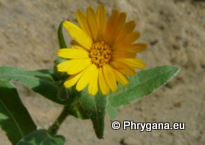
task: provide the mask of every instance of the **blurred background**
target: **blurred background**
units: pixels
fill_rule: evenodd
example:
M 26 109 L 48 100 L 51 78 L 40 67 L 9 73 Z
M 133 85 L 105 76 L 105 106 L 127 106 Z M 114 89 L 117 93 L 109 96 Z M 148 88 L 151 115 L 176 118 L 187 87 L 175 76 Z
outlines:
M 95 10 L 99 4 L 105 5 L 108 17 L 114 9 L 127 12 L 127 21 L 134 19 L 137 24 L 136 31 L 140 32 L 141 36 L 138 42 L 144 42 L 148 43 L 148 49 L 137 56 L 148 64 L 146 69 L 161 65 L 175 65 L 180 67 L 181 71 L 177 76 L 164 86 L 137 102 L 118 109 L 118 114 L 117 121 L 132 120 L 136 122 L 186 122 L 186 130 L 161 130 L 149 132 L 114 130 L 111 129 L 111 122 L 108 115 L 106 119 L 105 139 L 97 140 L 90 120 L 83 121 L 70 116 L 66 120 L 58 132 L 66 137 L 66 145 L 106 145 L 110 144 L 115 145 L 205 145 L 205 57 L 205 1 L 177 0 L 86 0 L 4 0 L 0 0 L 0 66 L 5 65 L 9 65 L 21 68 L 26 70 L 47 69 L 53 67 L 53 60 L 55 59 L 57 50 L 59 49 L 57 37 L 57 29 L 60 22 L 65 19 L 69 20 L 76 23 L 75 12 L 80 9 L 85 12 L 88 6 L 92 6 Z M 47 128 L 53 123 L 63 107 L 48 100 L 18 84 L 17 86 L 22 97 L 23 101 L 39 128 Z M 0 128 L 0 145 L 11 145 L 3 131 Z M 72 39 L 65 31 L 68 42 Z

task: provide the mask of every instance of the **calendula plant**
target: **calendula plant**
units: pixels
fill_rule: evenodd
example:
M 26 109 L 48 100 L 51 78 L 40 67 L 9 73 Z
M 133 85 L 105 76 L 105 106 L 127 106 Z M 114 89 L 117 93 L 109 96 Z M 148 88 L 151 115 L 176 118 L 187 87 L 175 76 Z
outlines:
M 156 89 L 163 85 L 171 78 L 178 73 L 179 68 L 174 66 L 160 66 L 146 70 L 138 71 L 137 74 L 135 69 L 144 69 L 145 63 L 136 57 L 139 52 L 144 51 L 147 47 L 146 43 L 135 42 L 139 37 L 141 33 L 133 31 L 136 25 L 135 21 L 126 22 L 126 13 L 115 10 L 107 20 L 104 6 L 98 6 L 96 13 L 90 6 L 87 10 L 87 16 L 81 10 L 77 11 L 76 16 L 78 23 L 80 27 L 68 21 L 61 21 L 58 31 L 58 36 L 60 48 L 57 54 L 58 56 L 54 62 L 54 69 L 31 71 L 22 70 L 18 68 L 7 66 L 0 67 L 0 125 L 13 145 L 63 145 L 65 141 L 64 137 L 57 135 L 58 129 L 68 115 L 72 115 L 80 119 L 89 119 L 92 121 L 94 130 L 99 139 L 103 138 L 104 134 L 105 120 L 106 114 L 109 114 L 111 121 L 117 117 L 116 108 L 132 103 L 151 93 Z M 30 89 L 40 94 L 53 102 L 63 105 L 64 107 L 61 113 L 54 123 L 47 129 L 37 130 L 36 125 L 25 107 L 22 103 L 16 88 L 12 83 L 12 80 L 18 81 Z M 68 47 L 64 38 L 63 32 L 63 28 L 67 29 L 74 40 L 71 41 L 71 47 Z

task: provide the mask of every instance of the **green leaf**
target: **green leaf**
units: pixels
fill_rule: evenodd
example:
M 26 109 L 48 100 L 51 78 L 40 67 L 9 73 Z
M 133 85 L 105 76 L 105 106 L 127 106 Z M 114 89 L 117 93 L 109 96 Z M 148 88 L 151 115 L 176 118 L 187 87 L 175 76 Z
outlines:
M 114 120 L 117 116 L 118 114 L 115 108 L 113 106 L 112 107 L 110 103 L 108 103 L 107 110 L 107 111 L 109 115 L 111 120 Z
M 0 124 L 4 121 L 10 119 L 8 117 L 1 113 L 0 114 Z
M 65 21 L 62 21 L 59 26 L 58 31 L 58 36 L 59 44 L 60 48 L 68 48 L 68 47 L 64 38 L 63 29 L 63 22 Z
M 73 103 L 70 107 L 69 109 L 71 114 L 77 117 L 81 118 L 86 119 L 87 117 L 92 120 L 93 126 L 97 137 L 101 139 L 102 137 L 103 139 L 104 133 L 105 121 L 107 102 L 107 97 L 101 94 L 100 91 L 95 95 L 97 96 L 92 96 L 88 94 L 87 88 L 86 87 L 83 91 L 76 96 L 75 97 L 75 101 L 73 101 Z
M 36 126 L 33 121 L 28 112 L 22 103 L 19 97 L 18 93 L 16 89 L 10 82 L 6 81 L 0 80 L 0 125 L 2 128 L 6 133 L 10 141 L 15 145 L 20 139 L 36 129 Z
M 65 140 L 63 136 L 53 136 L 49 135 L 48 131 L 43 129 L 42 129 L 31 133 L 22 139 L 16 144 L 19 145 L 64 145 Z
M 0 67 L 0 79 L 13 80 L 19 81 L 27 87 L 38 93 L 51 100 L 57 103 L 62 104 L 67 104 L 70 102 L 66 101 L 68 102 L 59 99 L 57 96 L 58 92 L 58 87 L 54 80 L 55 79 L 52 70 L 47 70 L 29 71 L 25 71 L 18 68 L 7 66 L 2 66 L 4 67 Z
M 108 95 L 109 101 L 110 105 L 116 108 L 130 103 L 138 100 L 144 96 L 145 96 L 151 93 L 156 89 L 163 85 L 169 80 L 173 77 L 179 72 L 179 68 L 175 66 L 160 66 L 158 67 L 152 68 L 147 70 L 143 70 L 139 72 L 133 77 L 129 77 L 129 84 L 126 86 L 119 86 L 117 91 Z

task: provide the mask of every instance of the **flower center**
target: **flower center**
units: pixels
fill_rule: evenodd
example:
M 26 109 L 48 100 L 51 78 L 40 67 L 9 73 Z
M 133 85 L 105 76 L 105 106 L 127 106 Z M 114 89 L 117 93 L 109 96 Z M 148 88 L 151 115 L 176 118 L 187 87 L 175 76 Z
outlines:
M 107 44 L 103 41 L 99 42 L 97 42 L 93 43 L 91 47 L 89 56 L 90 56 L 92 63 L 94 63 L 98 68 L 103 66 L 104 64 L 108 63 L 111 59 L 111 49 L 109 44 Z

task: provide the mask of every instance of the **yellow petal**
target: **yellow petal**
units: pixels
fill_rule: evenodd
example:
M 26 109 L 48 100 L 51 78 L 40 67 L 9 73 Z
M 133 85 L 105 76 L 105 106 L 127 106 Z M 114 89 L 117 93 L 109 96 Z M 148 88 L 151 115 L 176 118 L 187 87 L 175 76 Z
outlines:
M 72 47 L 72 48 L 76 49 L 80 49 L 88 51 L 87 49 L 86 49 L 77 42 L 78 41 L 72 40 L 70 43 Z
M 81 45 L 87 49 L 90 50 L 90 48 L 92 44 L 92 40 L 90 36 L 85 32 L 77 26 L 74 24 L 68 21 L 64 21 L 63 24 L 63 25 L 69 32 L 72 38 L 73 38 Z
M 95 69 L 96 71 L 96 66 L 97 65 L 93 64 L 88 67 L 86 69 L 82 75 L 77 83 L 76 88 L 79 92 L 80 91 L 84 89 L 92 78 L 91 71 L 92 73 Z
M 110 63 L 113 68 L 114 68 L 123 74 L 130 76 L 134 76 L 136 72 L 134 68 L 124 63 L 119 60 L 117 60 L 113 59 Z
M 124 58 L 119 61 L 121 61 L 130 66 L 133 67 L 141 69 L 145 67 L 146 64 L 141 60 L 137 58 Z
M 117 85 L 115 77 L 113 71 L 113 69 L 110 65 L 106 64 L 103 66 L 103 72 L 106 82 L 110 89 L 114 92 L 117 90 Z
M 116 38 L 116 36 L 117 38 L 120 32 L 123 28 L 124 22 L 125 24 L 126 17 L 126 13 L 124 12 L 122 13 L 120 13 L 116 28 L 115 29 L 114 33 L 112 35 L 109 39 L 110 39 L 109 42 L 113 43 L 113 42 Z
M 117 35 L 117 36 L 114 43 L 113 47 L 115 50 L 117 44 L 119 46 L 118 44 L 124 41 L 125 37 L 127 37 L 127 35 L 131 33 L 134 29 L 136 25 L 135 21 L 130 21 L 126 23 L 122 26 L 122 28 Z
M 88 58 L 89 57 L 89 53 L 86 51 L 82 49 L 74 49 L 66 48 L 64 49 L 60 49 L 58 50 L 57 55 L 63 58 L 71 59 L 72 58 Z
M 121 30 L 123 25 L 124 25 L 126 19 L 126 15 L 127 16 L 125 12 L 121 12 L 123 13 L 120 13 L 118 23 L 117 29 L 115 30 Z
M 92 70 L 92 72 L 90 72 L 90 76 L 92 77 L 89 82 L 88 90 L 89 94 L 95 96 L 95 95 L 98 91 L 98 69 L 96 66 L 95 69 Z
M 98 32 L 98 22 L 97 17 L 94 10 L 90 7 L 88 8 L 87 9 L 87 15 L 88 23 L 92 36 L 95 41 L 97 40 Z
M 114 50 L 112 51 L 114 52 L 121 51 L 125 51 L 133 53 L 137 53 L 143 51 L 147 49 L 147 44 L 145 43 L 136 43 L 132 44 L 127 47 L 121 48 L 121 47 Z
M 106 18 L 107 19 L 106 15 L 106 11 L 103 5 L 99 5 L 101 6 L 98 6 L 97 11 L 97 16 L 99 24 L 99 36 L 100 40 L 104 37 L 102 36 L 104 33 L 106 26 L 106 20 L 107 22 Z
M 83 71 L 79 73 L 71 76 L 64 82 L 64 86 L 67 88 L 69 88 L 75 85 L 79 79 L 82 75 L 84 71 Z
M 102 93 L 102 94 L 107 95 L 109 92 L 109 87 L 108 87 L 104 77 L 102 68 L 100 66 L 99 71 L 99 86 Z
M 90 58 L 86 59 L 74 59 L 63 62 L 58 65 L 57 64 L 58 71 L 62 72 L 66 72 L 70 75 L 72 75 L 78 73 L 83 70 L 91 64 L 91 62 Z
M 119 41 L 121 42 L 116 43 L 114 47 L 115 47 L 115 49 L 128 47 L 129 45 L 135 41 L 140 37 L 140 33 L 138 32 L 134 32 L 130 33 L 124 36 L 123 40 Z
M 127 49 L 128 51 L 137 53 L 143 51 L 147 49 L 147 44 L 145 43 L 137 43 L 130 45 Z
M 127 50 L 121 50 L 123 49 L 120 50 L 116 49 L 116 51 L 111 52 L 113 53 L 112 56 L 114 58 L 135 58 L 136 57 L 136 53 L 135 52 L 131 52 Z
M 123 28 L 124 33 L 129 33 L 133 31 L 136 26 L 136 22 L 133 20 L 131 21 L 130 21 L 126 23 L 125 24 Z
M 80 10 L 76 12 L 76 17 L 79 24 L 83 31 L 84 30 L 90 37 L 91 35 L 89 27 L 87 20 L 87 18 L 85 14 Z
M 132 43 L 137 40 L 140 36 L 140 33 L 138 32 L 133 32 L 127 35 L 127 39 L 125 40 L 128 44 Z
M 129 82 L 126 76 L 114 69 L 116 71 L 113 71 L 117 81 L 122 85 L 124 86 L 128 84 Z
M 111 38 L 117 27 L 118 23 L 119 15 L 119 11 L 116 10 L 114 11 L 113 12 L 108 20 L 104 34 L 104 41 L 109 42 L 109 41 Z

